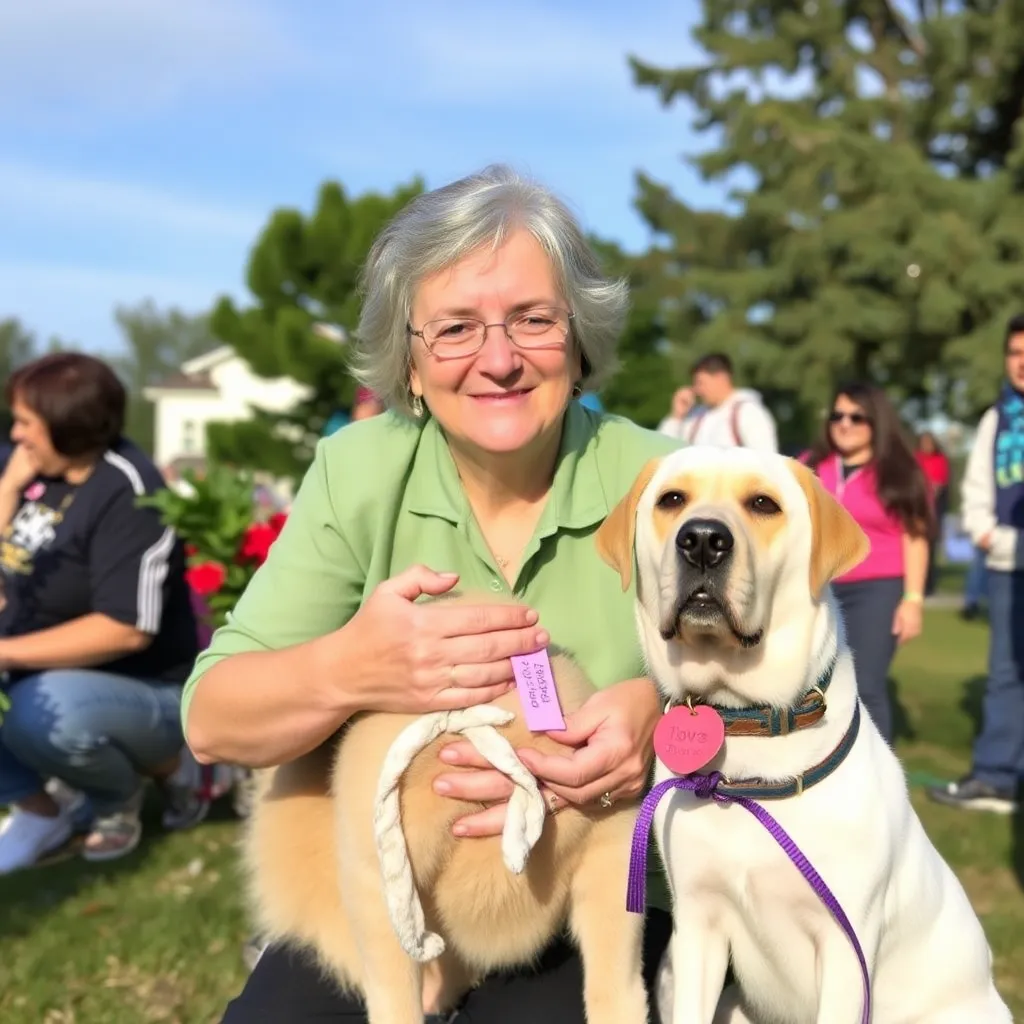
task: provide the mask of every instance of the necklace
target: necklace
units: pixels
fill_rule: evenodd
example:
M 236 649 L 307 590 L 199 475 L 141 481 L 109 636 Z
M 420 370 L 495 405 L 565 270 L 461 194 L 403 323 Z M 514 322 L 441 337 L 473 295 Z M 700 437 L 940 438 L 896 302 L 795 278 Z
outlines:
M 510 559 L 495 556 L 496 561 L 499 567 L 503 570 L 509 567 Z

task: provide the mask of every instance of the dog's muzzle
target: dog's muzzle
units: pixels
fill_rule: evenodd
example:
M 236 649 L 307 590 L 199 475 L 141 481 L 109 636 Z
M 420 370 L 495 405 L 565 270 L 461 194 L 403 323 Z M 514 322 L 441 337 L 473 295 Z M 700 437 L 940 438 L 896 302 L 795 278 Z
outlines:
M 724 628 L 733 634 L 742 646 L 752 646 L 759 641 L 761 635 L 748 636 L 741 630 L 725 597 L 727 582 L 734 555 L 735 538 L 727 524 L 715 518 L 693 518 L 684 523 L 676 534 L 675 545 L 678 556 L 678 600 L 672 620 L 663 624 L 662 637 L 667 640 L 678 635 L 682 624 L 701 632 L 718 633 Z

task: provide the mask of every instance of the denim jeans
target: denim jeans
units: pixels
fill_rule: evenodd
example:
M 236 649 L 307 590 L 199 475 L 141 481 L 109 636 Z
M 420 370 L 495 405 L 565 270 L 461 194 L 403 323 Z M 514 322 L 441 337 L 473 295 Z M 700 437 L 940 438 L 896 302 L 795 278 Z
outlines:
M 964 597 L 965 605 L 971 607 L 979 605 L 986 597 L 988 586 L 988 571 L 986 565 L 986 552 L 979 548 L 975 548 L 966 576 Z
M 904 591 L 903 578 L 894 577 L 835 583 L 833 590 L 842 611 L 846 638 L 853 656 L 858 691 L 862 701 L 882 736 L 891 745 L 893 741 L 893 710 L 888 688 L 888 674 L 898 645 L 892 631 L 893 621 Z
M 139 793 L 142 775 L 169 762 L 185 744 L 179 717 L 182 686 L 131 679 L 94 669 L 48 670 L 16 681 L 6 691 L 11 704 L 0 725 L 0 806 L 13 803 L 41 791 L 47 778 L 57 778 L 86 794 L 96 814 L 109 814 L 124 807 Z
M 982 728 L 975 741 L 973 755 L 973 774 L 980 780 L 996 788 L 1013 789 L 1024 779 L 1024 571 L 1008 572 L 988 571 L 988 596 L 990 631 L 989 672 L 983 700 Z

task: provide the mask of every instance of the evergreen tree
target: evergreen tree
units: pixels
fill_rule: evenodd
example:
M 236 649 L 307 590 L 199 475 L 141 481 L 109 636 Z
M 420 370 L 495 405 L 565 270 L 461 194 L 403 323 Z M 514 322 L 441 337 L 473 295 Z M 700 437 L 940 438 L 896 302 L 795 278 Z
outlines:
M 656 255 L 633 257 L 623 252 L 615 243 L 591 236 L 590 242 L 603 264 L 606 273 L 612 277 L 625 277 L 630 283 L 631 304 L 618 350 L 619 368 L 617 373 L 601 390 L 602 403 L 607 411 L 624 416 L 643 426 L 655 427 L 666 414 L 675 388 L 672 362 L 669 356 L 659 309 L 651 285 L 661 270 Z
M 355 387 L 348 371 L 344 341 L 356 326 L 359 311 L 358 280 L 365 257 L 376 235 L 398 210 L 423 189 L 418 178 L 389 196 L 372 193 L 349 199 L 341 185 L 330 181 L 320 188 L 316 207 L 309 217 L 294 209 L 275 210 L 252 251 L 247 270 L 247 285 L 256 303 L 240 311 L 229 298 L 220 299 L 210 321 L 215 334 L 245 359 L 255 373 L 266 378 L 288 377 L 308 387 L 308 395 L 293 409 L 281 415 L 254 409 L 252 420 L 209 425 L 208 454 L 220 461 L 297 479 L 309 464 L 315 444 L 333 414 L 351 404 Z
M 732 186 L 727 212 L 699 211 L 676 199 L 666 187 L 640 175 L 638 207 L 657 235 L 656 251 L 666 271 L 650 286 L 684 367 L 703 351 L 719 349 L 732 353 L 742 379 L 762 388 L 782 409 L 780 434 L 804 433 L 837 378 L 854 375 L 879 381 L 904 398 L 937 392 L 944 404 L 990 395 L 1003 321 L 1024 304 L 1021 227 L 1019 118 L 1022 75 L 1006 77 L 1006 70 L 1024 68 L 1024 31 L 1019 2 L 967 4 L 954 9 L 921 0 L 912 16 L 898 0 L 806 0 L 703 0 L 703 20 L 695 35 L 708 57 L 701 66 L 672 70 L 632 61 L 637 84 L 657 90 L 665 106 L 686 99 L 698 111 L 695 126 L 715 141 L 694 160 L 703 177 Z

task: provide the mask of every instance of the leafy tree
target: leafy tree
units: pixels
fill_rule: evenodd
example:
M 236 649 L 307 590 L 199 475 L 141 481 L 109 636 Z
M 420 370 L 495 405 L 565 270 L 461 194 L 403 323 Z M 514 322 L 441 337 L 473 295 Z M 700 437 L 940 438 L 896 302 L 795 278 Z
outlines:
M 658 236 L 652 257 L 662 260 L 662 273 L 649 286 L 681 364 L 712 348 L 731 352 L 743 376 L 783 409 L 779 430 L 786 441 L 805 431 L 838 376 L 872 377 L 906 399 L 939 393 L 943 404 L 972 404 L 991 393 L 993 360 L 998 363 L 998 337 L 1007 315 L 1024 306 L 1021 175 L 1024 161 L 1018 124 L 1024 87 L 1024 20 L 1021 0 L 1001 4 L 978 2 L 948 8 L 922 0 L 912 17 L 898 0 L 790 3 L 786 0 L 705 0 L 696 37 L 708 58 L 696 68 L 666 69 L 632 60 L 636 82 L 657 92 L 665 106 L 684 100 L 696 111 L 695 126 L 712 144 L 693 159 L 703 178 L 729 185 L 730 208 L 724 212 L 694 209 L 645 174 L 638 177 L 638 208 Z
M 1 442 L 5 441 L 10 428 L 11 419 L 10 412 L 2 398 L 2 386 L 13 371 L 36 356 L 37 341 L 35 335 L 30 331 L 16 318 L 8 318 L 0 321 L 0 430 L 2 430 Z
M 344 340 L 356 325 L 359 313 L 358 278 L 372 240 L 399 209 L 423 189 L 417 178 L 388 196 L 372 192 L 351 199 L 340 184 L 331 181 L 321 186 L 314 211 L 307 216 L 295 209 L 280 209 L 274 212 L 252 251 L 247 270 L 247 285 L 256 303 L 239 310 L 229 298 L 220 299 L 211 319 L 214 332 L 248 362 L 254 373 L 267 378 L 288 377 L 307 386 L 308 396 L 284 415 L 254 409 L 251 421 L 209 425 L 208 450 L 213 458 L 236 465 L 266 470 L 281 476 L 299 477 L 310 461 L 314 444 L 333 414 L 351 404 L 355 387 L 348 371 Z
M 129 393 L 129 404 L 126 419 L 126 434 L 145 451 L 152 452 L 154 439 L 154 407 L 142 396 L 143 389 L 180 370 L 182 363 L 216 347 L 217 341 L 211 333 L 207 316 L 187 314 L 175 308 L 162 311 L 149 299 L 135 306 L 118 306 L 115 311 L 115 319 L 124 338 L 127 353 L 110 359 L 111 364 L 124 381 Z

